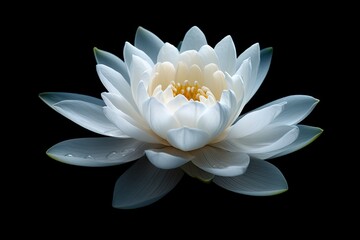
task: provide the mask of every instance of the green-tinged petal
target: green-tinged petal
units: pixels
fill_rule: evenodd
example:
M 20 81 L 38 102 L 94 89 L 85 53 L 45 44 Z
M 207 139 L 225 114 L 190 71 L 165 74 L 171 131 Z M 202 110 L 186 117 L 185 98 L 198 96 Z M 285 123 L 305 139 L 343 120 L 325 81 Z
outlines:
M 265 48 L 260 51 L 260 63 L 257 76 L 257 84 L 260 86 L 267 74 L 270 67 L 270 65 L 272 57 L 273 49 L 272 47 L 267 47 L 269 48 Z
M 107 136 L 111 136 L 125 138 L 129 137 L 125 134 L 118 128 L 104 115 L 103 111 L 103 107 L 92 103 L 75 100 L 64 100 L 53 105 L 53 109 L 55 110 L 72 121 L 85 128 L 96 133 L 101 134 Z
M 200 148 L 204 146 L 209 142 L 210 138 L 209 134 L 199 129 L 184 127 L 182 128 L 172 129 L 168 131 L 167 135 L 167 139 L 170 144 L 175 147 L 183 151 L 189 151 L 194 150 Z
M 216 45 L 214 49 L 218 57 L 219 61 L 220 69 L 225 72 L 226 72 L 231 75 L 235 74 L 236 60 L 236 50 L 235 45 L 231 37 L 232 36 L 227 36 L 224 38 L 217 44 Z
M 196 166 L 191 162 L 189 162 L 182 166 L 181 167 L 181 168 L 184 172 L 190 176 L 198 179 L 205 182 L 210 182 L 214 177 L 214 175 L 201 169 Z
M 92 167 L 98 167 L 118 165 L 135 160 L 143 156 L 145 150 L 155 146 L 140 142 L 134 139 L 122 139 L 106 137 L 99 138 L 82 138 L 66 140 L 55 145 L 48 149 L 47 154 L 52 158 L 61 162 L 73 165 Z
M 113 54 L 99 49 L 95 47 L 94 50 L 95 57 L 98 64 L 102 64 L 107 66 L 113 69 L 121 74 L 127 82 L 130 82 L 130 80 L 127 69 L 126 65 L 123 60 L 122 60 Z
M 156 167 L 164 169 L 171 169 L 179 167 L 185 164 L 195 157 L 188 152 L 184 152 L 179 150 L 172 147 L 164 147 L 166 148 L 156 149 L 149 149 L 145 151 L 146 155 L 151 163 L 155 165 Z
M 196 26 L 190 28 L 185 35 L 185 36 L 181 44 L 180 51 L 181 52 L 183 52 L 189 50 L 194 50 L 199 51 L 199 50 L 203 45 L 207 45 L 207 41 L 205 36 L 203 32 Z
M 272 195 L 279 194 L 287 190 L 288 186 L 286 180 L 278 168 L 266 161 L 260 160 L 252 159 L 245 173 L 239 176 L 233 177 L 222 177 L 216 176 L 213 180 L 214 183 L 230 191 L 242 194 L 256 196 L 267 196 Z
M 172 190 L 182 178 L 184 172 L 179 169 L 175 169 L 167 170 L 156 168 L 145 158 L 139 160 L 132 166 L 121 176 L 120 176 L 115 185 L 112 204 L 114 208 L 125 209 L 131 209 L 143 207 L 151 204 L 159 200 Z
M 192 161 L 192 163 L 201 169 L 214 175 L 230 177 L 241 175 L 245 172 L 250 160 L 249 156 L 244 153 L 236 153 L 222 150 L 222 149 L 207 146 L 198 150 L 194 153 L 196 157 Z
M 161 47 L 165 44 L 164 43 L 161 39 L 151 32 L 147 30 L 142 27 L 138 27 L 138 28 L 136 32 L 134 46 L 143 51 L 151 58 L 153 62 L 157 62 L 157 56 Z
M 48 105 L 53 108 L 53 105 L 59 102 L 66 100 L 77 100 L 85 102 L 87 102 L 101 106 L 104 106 L 105 104 L 103 100 L 90 96 L 80 94 L 63 92 L 44 92 L 39 94 L 39 97 Z
M 278 115 L 274 121 L 274 124 L 283 125 L 292 125 L 298 123 L 304 119 L 310 114 L 317 104 L 319 100 L 311 96 L 303 95 L 293 95 L 285 97 L 276 100 L 271 102 L 257 109 L 267 108 L 266 107 L 284 102 L 286 103 L 282 112 Z
M 254 157 L 261 159 L 273 158 L 278 157 L 289 154 L 298 150 L 308 145 L 318 138 L 323 131 L 321 128 L 303 125 L 297 125 L 299 129 L 299 135 L 297 139 L 291 144 L 281 149 L 275 151 L 264 153 L 258 154 L 254 154 Z

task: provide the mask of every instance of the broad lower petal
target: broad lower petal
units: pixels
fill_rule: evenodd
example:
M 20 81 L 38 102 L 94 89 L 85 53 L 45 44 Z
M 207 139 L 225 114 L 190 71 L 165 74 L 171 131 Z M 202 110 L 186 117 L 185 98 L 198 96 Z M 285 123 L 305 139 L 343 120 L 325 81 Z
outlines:
M 266 161 L 260 160 L 252 159 L 245 173 L 239 176 L 233 177 L 222 177 L 216 176 L 213 180 L 214 183 L 227 190 L 242 194 L 254 196 L 266 196 L 279 194 L 287 190 L 288 186 L 286 180 L 278 168 Z
M 115 185 L 112 204 L 114 208 L 125 209 L 131 209 L 143 207 L 151 204 L 157 201 L 163 197 L 173 189 L 181 179 L 183 175 L 183 171 L 180 169 L 176 169 L 166 170 L 157 168 L 150 163 L 147 159 L 140 159 L 121 176 L 120 176 Z
M 196 178 L 202 181 L 206 182 L 210 182 L 214 177 L 214 175 L 201 169 L 195 165 L 191 162 L 191 161 L 181 166 L 181 168 L 185 173 L 194 178 Z
M 167 148 L 155 149 L 149 149 L 145 151 L 146 155 L 151 163 L 155 166 L 162 169 L 171 169 L 179 167 L 185 164 L 195 157 L 188 152 L 184 152 L 179 150 L 172 147 L 165 147 Z
M 236 153 L 222 150 L 222 149 L 207 146 L 196 151 L 195 156 L 196 156 L 192 161 L 192 163 L 201 169 L 214 175 L 230 177 L 241 175 L 245 172 L 250 160 L 249 156 L 244 153 Z
M 132 139 L 122 139 L 106 137 L 99 138 L 82 138 L 66 140 L 55 145 L 48 149 L 47 154 L 52 158 L 61 162 L 73 165 L 92 167 L 98 167 L 118 165 L 135 160 L 143 156 L 146 149 L 153 147 L 154 146 Z

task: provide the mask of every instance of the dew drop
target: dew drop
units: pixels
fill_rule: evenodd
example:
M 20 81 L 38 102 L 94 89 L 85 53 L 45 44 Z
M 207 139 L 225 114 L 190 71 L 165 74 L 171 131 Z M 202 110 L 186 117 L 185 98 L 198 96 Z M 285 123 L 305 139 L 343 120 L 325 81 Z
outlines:
M 94 159 L 94 157 L 90 155 L 88 155 L 84 158 L 87 159 Z
M 125 149 L 120 152 L 121 156 L 123 156 L 123 157 L 128 155 L 135 151 L 135 149 L 131 148 L 127 149 Z
M 73 155 L 69 153 L 65 154 L 65 157 L 73 157 Z
M 117 158 L 118 153 L 116 151 L 112 151 L 114 152 L 110 152 L 107 156 L 106 155 L 107 159 L 112 160 L 118 159 Z

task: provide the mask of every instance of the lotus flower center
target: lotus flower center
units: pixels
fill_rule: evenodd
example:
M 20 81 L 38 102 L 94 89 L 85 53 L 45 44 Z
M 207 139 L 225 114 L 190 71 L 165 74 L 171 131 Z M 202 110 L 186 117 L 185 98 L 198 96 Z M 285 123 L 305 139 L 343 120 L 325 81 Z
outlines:
M 225 79 L 225 75 L 216 64 L 212 63 L 205 65 L 190 64 L 181 61 L 174 65 L 174 64 L 167 62 L 157 63 L 155 67 L 148 86 L 148 92 L 150 96 L 156 96 L 163 91 L 165 96 L 170 96 L 175 97 L 182 94 L 187 100 L 203 102 L 214 103 L 220 100 L 223 90 L 227 89 L 227 84 Z
M 192 84 L 187 80 L 185 80 L 182 85 L 180 82 L 175 83 L 175 81 L 171 81 L 171 86 L 173 94 L 174 97 L 180 94 L 184 95 L 188 100 L 200 101 L 200 97 L 208 98 L 210 95 L 215 98 L 210 89 L 205 86 L 200 86 L 197 80 Z

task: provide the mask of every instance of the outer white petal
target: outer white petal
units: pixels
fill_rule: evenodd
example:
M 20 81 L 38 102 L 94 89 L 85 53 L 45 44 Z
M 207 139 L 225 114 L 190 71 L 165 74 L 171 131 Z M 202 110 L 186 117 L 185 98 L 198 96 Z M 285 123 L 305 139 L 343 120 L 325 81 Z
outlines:
M 214 175 L 230 177 L 241 175 L 245 172 L 250 160 L 250 158 L 247 154 L 243 153 L 236 153 L 222 150 L 222 149 L 207 146 L 198 150 L 195 152 L 196 157 L 192 161 L 192 163 L 201 169 Z
M 137 101 L 137 95 L 139 84 L 141 81 L 147 89 L 148 86 L 152 69 L 151 65 L 150 65 L 140 57 L 134 55 L 132 61 L 132 63 L 129 69 L 131 80 L 131 90 L 134 101 Z
M 49 106 L 53 108 L 53 105 L 59 102 L 66 100 L 77 100 L 94 104 L 101 106 L 105 106 L 105 104 L 103 100 L 90 96 L 80 94 L 63 92 L 45 92 L 40 94 L 39 93 L 39 97 Z
M 183 151 L 189 151 L 194 150 L 200 148 L 204 146 L 209 142 L 210 138 L 209 134 L 199 129 L 198 129 L 183 127 L 184 128 L 173 129 L 169 130 L 167 134 L 167 139 L 170 144 L 174 147 L 179 149 Z
M 266 76 L 270 67 L 270 65 L 272 57 L 273 49 L 270 47 L 263 49 L 260 52 L 260 63 L 257 76 L 257 85 L 259 86 L 254 87 L 258 89 L 262 83 Z
M 258 196 L 267 196 L 272 195 L 279 194 L 287 190 L 288 186 L 286 180 L 278 168 L 266 161 L 252 159 L 245 173 L 239 176 L 233 177 L 220 177 L 216 176 L 213 180 L 214 183 L 228 190 L 238 193 L 247 195 Z
M 265 108 L 253 111 L 245 115 L 238 121 L 233 125 L 231 127 L 227 138 L 241 138 L 254 133 L 262 129 L 271 123 L 281 112 L 287 102 L 280 102 L 277 104 L 271 105 Z
M 154 63 L 150 57 L 143 51 L 135 47 L 131 44 L 128 42 L 126 42 L 124 48 L 123 52 L 124 56 L 125 62 L 128 68 L 131 66 L 133 58 L 133 56 L 137 56 L 145 61 L 151 66 L 155 65 L 154 64 Z
M 234 139 L 227 139 L 221 142 L 216 143 L 211 145 L 216 147 L 221 148 L 228 151 L 235 152 L 244 152 L 250 154 L 257 153 L 255 154 L 273 151 L 280 149 L 289 145 L 295 141 L 299 134 L 299 130 L 297 126 L 279 126 L 275 127 L 269 126 L 256 133 L 242 138 Z
M 155 149 L 149 149 L 145 151 L 146 155 L 151 163 L 155 165 L 156 167 L 164 169 L 171 169 L 179 167 L 185 164 L 195 157 L 187 152 L 185 152 L 181 151 L 172 147 L 165 147 L 167 148 Z
M 202 181 L 207 182 L 211 181 L 214 177 L 214 175 L 201 169 L 196 166 L 191 162 L 189 162 L 182 166 L 181 165 L 182 170 L 187 174 L 192 177 L 196 178 Z
M 144 155 L 144 151 L 148 148 L 154 147 L 151 145 L 140 142 L 134 139 L 121 139 L 115 138 L 104 137 L 100 138 L 83 138 L 67 140 L 57 144 L 48 149 L 47 154 L 54 159 L 64 163 L 81 166 L 96 167 L 109 166 L 122 164 L 139 158 Z
M 265 159 L 278 157 L 289 154 L 298 150 L 306 146 L 315 140 L 323 131 L 322 129 L 315 127 L 303 125 L 297 125 L 299 129 L 299 135 L 297 139 L 291 144 L 283 148 L 273 151 L 262 153 L 256 154 L 252 154 L 252 156 L 261 159 Z
M 208 45 L 205 45 L 201 47 L 198 53 L 202 59 L 203 62 L 205 66 L 212 63 L 218 65 L 219 65 L 219 60 L 217 55 L 214 49 Z
M 250 67 L 251 65 L 249 77 L 245 77 L 243 78 L 244 84 L 246 88 L 245 93 L 246 94 L 244 102 L 247 103 L 252 97 L 256 92 L 260 86 L 262 82 L 257 77 L 259 67 L 260 63 L 260 48 L 258 43 L 254 44 L 238 57 L 237 62 L 237 67 L 238 71 L 235 73 L 243 76 L 244 72 L 242 65 L 248 60 L 246 59 L 250 60 Z
M 149 129 L 144 128 L 133 123 L 121 116 L 119 113 L 108 107 L 104 107 L 103 111 L 107 118 L 111 121 L 125 134 L 130 137 L 136 139 L 140 141 L 151 143 L 165 143 Z
M 174 114 L 175 117 L 180 124 L 181 126 L 185 126 L 191 128 L 198 128 L 197 124 L 198 120 L 207 108 L 206 107 L 203 103 L 199 102 L 191 101 L 193 102 L 189 102 L 178 109 Z
M 161 39 L 151 32 L 147 30 L 142 27 L 138 27 L 135 37 L 135 41 L 134 43 L 135 47 L 143 51 L 151 58 L 153 62 L 156 62 L 157 56 L 161 47 L 165 44 L 164 43 Z
M 130 82 L 130 80 L 127 69 L 126 65 L 123 60 L 122 60 L 116 56 L 111 53 L 95 48 L 94 47 L 94 52 L 96 60 L 97 63 L 105 65 L 113 69 L 121 74 L 128 83 Z
M 210 137 L 212 138 L 223 132 L 227 125 L 230 114 L 229 109 L 225 109 L 221 104 L 217 103 L 216 104 L 206 109 L 199 119 L 197 123 L 198 128 L 199 128 L 203 130 L 208 133 L 209 133 Z
M 284 102 L 287 102 L 282 112 L 274 119 L 274 124 L 285 125 L 290 125 L 297 124 L 308 116 L 315 107 L 319 101 L 319 100 L 310 96 L 304 95 L 291 95 L 274 101 L 267 104 L 257 109 L 267 108 L 266 107 Z
M 146 119 L 151 129 L 157 134 L 163 138 L 166 139 L 168 130 L 180 127 L 180 125 L 174 117 L 168 110 L 165 106 L 156 99 L 154 98 L 150 98 L 149 100 L 145 102 L 142 108 L 143 110 L 143 115 Z
M 194 26 L 187 31 L 181 45 L 180 52 L 183 52 L 189 50 L 194 50 L 198 51 L 203 45 L 207 45 L 206 37 L 205 36 L 203 32 L 196 26 Z
M 175 66 L 177 65 L 179 57 L 179 50 L 174 46 L 166 42 L 160 50 L 157 58 L 157 62 L 169 62 L 173 64 Z
M 108 119 L 105 116 L 102 109 L 104 107 L 94 104 L 77 100 L 64 100 L 53 105 L 53 108 L 58 112 L 72 121 L 85 128 L 89 130 L 106 136 L 123 137 L 128 137 Z
M 129 209 L 139 208 L 154 203 L 163 197 L 174 188 L 181 179 L 184 173 L 179 169 L 165 170 L 154 167 L 147 159 L 140 159 L 124 173 L 116 182 L 113 197 L 113 202 L 112 204 L 114 208 Z
M 219 59 L 219 63 L 221 70 L 228 73 L 232 76 L 235 72 L 236 62 L 236 49 L 233 41 L 231 37 L 232 36 L 226 36 L 218 43 L 216 45 L 214 49 Z

